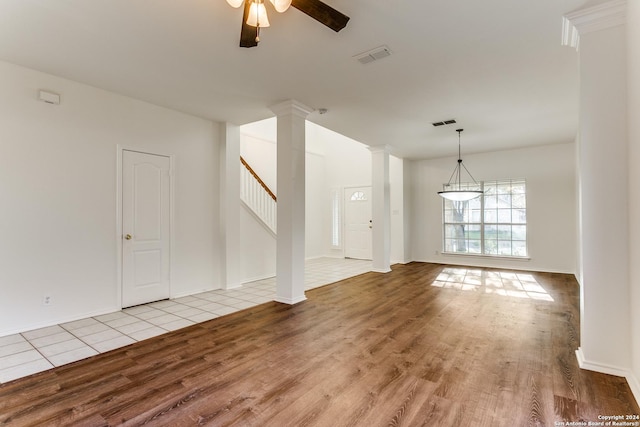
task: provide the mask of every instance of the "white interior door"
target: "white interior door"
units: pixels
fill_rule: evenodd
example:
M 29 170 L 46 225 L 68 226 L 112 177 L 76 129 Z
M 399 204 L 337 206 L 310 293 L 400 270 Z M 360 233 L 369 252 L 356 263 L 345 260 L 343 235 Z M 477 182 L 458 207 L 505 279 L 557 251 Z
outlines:
M 122 237 L 123 241 L 122 278 L 122 306 L 126 307 L 169 298 L 170 294 L 169 280 L 170 243 L 170 157 L 124 150 L 122 160 Z
M 371 187 L 358 187 L 356 188 L 345 188 L 345 257 L 349 258 L 364 259 L 370 260 L 372 257 L 372 220 Z

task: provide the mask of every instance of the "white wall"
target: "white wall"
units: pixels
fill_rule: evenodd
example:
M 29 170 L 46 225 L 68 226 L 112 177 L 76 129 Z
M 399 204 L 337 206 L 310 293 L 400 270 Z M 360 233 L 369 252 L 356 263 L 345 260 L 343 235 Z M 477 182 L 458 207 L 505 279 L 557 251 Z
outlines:
M 273 193 L 277 196 L 277 190 L 276 167 L 277 163 L 276 152 L 276 137 L 274 134 L 271 140 L 270 135 L 266 134 L 258 138 L 253 134 L 247 133 L 245 128 L 250 125 L 241 126 L 241 131 L 240 154 Z
M 311 124 L 307 128 L 310 139 L 322 146 L 322 153 L 324 157 L 324 190 L 326 195 L 323 201 L 322 210 L 324 214 L 323 240 L 324 256 L 344 258 L 344 234 L 341 238 L 342 247 L 338 249 L 331 248 L 331 235 L 332 229 L 330 196 L 332 190 L 337 190 L 340 194 L 340 202 L 344 203 L 344 189 L 350 187 L 372 186 L 371 152 L 366 146 L 354 140 L 322 127 Z M 341 205 L 343 215 L 345 207 Z M 340 231 L 344 233 L 344 225 Z
M 276 240 L 272 232 L 264 225 L 251 213 L 249 208 L 242 204 L 240 211 L 240 263 L 241 267 L 240 272 L 240 283 L 244 283 L 276 276 Z
M 305 196 L 306 200 L 305 213 L 305 258 L 317 258 L 326 255 L 327 230 L 325 227 L 325 219 L 329 214 L 329 210 L 328 206 L 329 198 L 325 183 L 325 170 L 324 157 L 318 154 L 307 152 L 305 162 L 305 170 L 306 174 L 305 185 Z
M 119 309 L 120 303 L 117 299 L 117 243 L 121 233 L 116 228 L 116 166 L 117 144 L 142 150 L 157 151 L 175 156 L 175 212 L 173 258 L 171 276 L 172 295 L 180 295 L 219 287 L 217 231 L 218 213 L 218 124 L 32 70 L 0 62 L 0 219 L 0 336 Z M 39 88 L 61 93 L 62 103 L 57 106 L 37 101 Z M 45 294 L 52 296 L 52 304 L 44 307 L 41 300 Z
M 640 115 L 640 1 L 630 1 L 626 3 L 628 8 L 627 17 L 627 55 L 628 67 L 627 71 L 628 81 L 627 95 L 628 99 L 628 130 L 629 152 L 629 240 L 630 290 L 629 307 L 631 314 L 630 342 L 631 346 L 631 368 L 634 379 L 630 381 L 634 391 L 636 399 L 640 401 L 640 309 L 640 277 L 634 269 L 640 264 L 640 224 L 638 220 L 640 216 L 640 168 L 640 123 L 637 119 Z
M 322 132 L 322 140 L 325 145 L 325 164 L 327 185 L 331 188 L 340 187 L 344 188 L 349 187 L 369 186 L 372 185 L 372 166 L 371 153 L 367 146 L 351 139 L 335 133 L 324 128 L 320 128 Z
M 533 270 L 540 271 L 574 273 L 576 264 L 576 208 L 575 159 L 574 144 L 559 144 L 539 147 L 464 156 L 464 163 L 476 180 L 494 180 L 514 178 L 526 178 L 527 192 L 528 248 L 530 260 L 522 260 L 442 254 L 442 199 L 436 194 L 448 180 L 456 164 L 455 157 L 412 162 L 413 209 L 411 222 L 413 259 L 419 261 Z

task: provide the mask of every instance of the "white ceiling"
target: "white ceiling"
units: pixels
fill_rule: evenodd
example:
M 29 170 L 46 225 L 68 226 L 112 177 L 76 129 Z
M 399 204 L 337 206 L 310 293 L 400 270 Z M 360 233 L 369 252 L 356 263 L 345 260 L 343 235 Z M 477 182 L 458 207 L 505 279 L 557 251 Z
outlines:
M 316 109 L 328 108 L 327 114 L 311 113 L 309 120 L 371 146 L 389 145 L 397 157 L 430 158 L 457 154 L 457 127 L 466 128 L 462 136 L 463 154 L 573 141 L 577 127 L 578 75 L 576 50 L 560 45 L 562 15 L 583 6 L 584 0 L 325 0 L 328 4 L 352 18 L 345 29 L 336 33 L 293 8 L 280 15 L 267 3 L 271 27 L 262 30 L 259 47 L 248 49 L 238 47 L 242 9 L 233 9 L 223 0 L 0 0 L 0 59 L 209 119 L 244 124 L 272 116 L 269 106 L 291 98 Z M 382 45 L 388 46 L 393 55 L 364 66 L 352 56 Z M 431 122 L 455 118 L 459 124 L 434 128 Z

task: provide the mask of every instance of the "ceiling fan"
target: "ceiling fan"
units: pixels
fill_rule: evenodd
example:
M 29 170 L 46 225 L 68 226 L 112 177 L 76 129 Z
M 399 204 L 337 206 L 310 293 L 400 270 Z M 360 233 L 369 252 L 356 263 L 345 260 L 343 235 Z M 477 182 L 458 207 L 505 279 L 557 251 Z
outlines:
M 350 18 L 319 0 L 270 0 L 276 10 L 281 13 L 285 11 L 291 6 L 303 12 L 314 19 L 337 32 L 345 27 Z M 266 9 L 264 5 L 264 0 L 226 0 L 232 7 L 239 8 L 244 2 L 244 12 L 242 22 L 240 41 L 240 47 L 250 48 L 258 45 L 260 29 L 270 25 L 268 19 Z

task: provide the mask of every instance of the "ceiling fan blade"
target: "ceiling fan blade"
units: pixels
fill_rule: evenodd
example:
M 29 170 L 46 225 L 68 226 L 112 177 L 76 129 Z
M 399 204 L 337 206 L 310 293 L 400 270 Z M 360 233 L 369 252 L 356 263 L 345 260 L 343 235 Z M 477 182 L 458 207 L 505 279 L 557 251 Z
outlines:
M 350 18 L 319 0 L 292 0 L 291 5 L 304 13 L 337 32 L 345 27 Z
M 248 17 L 251 3 L 250 1 L 246 0 L 244 6 L 244 14 L 243 14 L 241 31 L 240 40 L 240 47 L 248 48 L 257 46 L 258 42 L 256 41 L 257 31 L 256 27 L 249 26 L 246 22 Z

